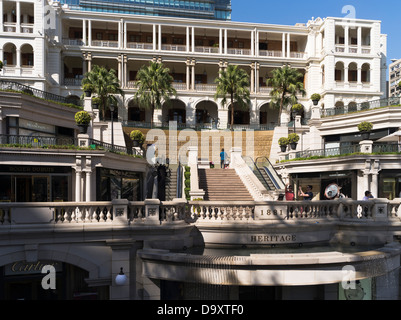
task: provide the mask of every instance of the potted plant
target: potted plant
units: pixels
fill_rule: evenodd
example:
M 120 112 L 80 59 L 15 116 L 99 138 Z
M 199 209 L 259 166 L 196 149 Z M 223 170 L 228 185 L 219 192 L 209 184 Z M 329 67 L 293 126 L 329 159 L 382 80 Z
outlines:
M 80 130 L 80 133 L 86 133 L 91 120 L 91 115 L 86 111 L 78 111 L 75 115 L 75 120 Z
M 295 150 L 297 146 L 297 144 L 299 140 L 299 135 L 295 133 L 292 133 L 288 135 L 288 140 L 292 150 Z
M 278 141 L 278 143 L 281 149 L 281 152 L 285 152 L 287 148 L 287 146 L 289 143 L 289 141 L 287 137 L 281 137 Z
M 92 105 L 94 109 L 98 109 L 101 102 L 101 99 L 98 97 L 92 97 Z
M 362 136 L 363 140 L 365 140 L 369 139 L 369 136 L 371 131 L 373 127 L 373 125 L 372 123 L 367 121 L 364 121 L 358 124 L 358 129 L 360 132 Z
M 296 114 L 297 115 L 301 115 L 303 110 L 303 105 L 301 104 L 294 104 L 291 108 L 292 113 Z
M 321 98 L 320 94 L 316 93 L 314 93 L 313 95 L 312 93 L 311 100 L 312 100 L 314 105 L 318 105 L 318 101 L 319 102 Z
M 143 144 L 145 140 L 145 137 L 143 133 L 139 130 L 132 130 L 130 134 L 130 138 L 132 139 L 134 147 L 141 147 Z
M 85 93 L 86 97 L 90 97 L 94 89 L 93 85 L 88 83 L 87 83 L 83 85 L 83 90 Z

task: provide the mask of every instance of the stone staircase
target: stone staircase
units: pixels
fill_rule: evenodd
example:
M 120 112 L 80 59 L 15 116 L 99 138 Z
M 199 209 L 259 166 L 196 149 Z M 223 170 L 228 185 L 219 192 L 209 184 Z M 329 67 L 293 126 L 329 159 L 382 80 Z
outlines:
M 199 184 L 199 188 L 204 190 L 205 192 L 204 200 L 213 201 L 253 201 L 253 198 L 234 169 L 199 169 L 198 172 Z
M 165 197 L 166 201 L 171 201 L 175 198 L 177 197 L 177 166 L 172 166 L 170 169 L 170 177 L 166 177 L 165 190 Z

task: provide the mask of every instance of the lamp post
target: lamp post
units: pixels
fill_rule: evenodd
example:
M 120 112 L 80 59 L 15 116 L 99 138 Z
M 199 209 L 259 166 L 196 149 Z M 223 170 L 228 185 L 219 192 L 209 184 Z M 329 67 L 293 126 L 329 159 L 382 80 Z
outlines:
M 112 151 L 114 151 L 114 114 L 115 106 L 114 102 L 112 102 L 109 107 L 111 112 L 111 139 Z

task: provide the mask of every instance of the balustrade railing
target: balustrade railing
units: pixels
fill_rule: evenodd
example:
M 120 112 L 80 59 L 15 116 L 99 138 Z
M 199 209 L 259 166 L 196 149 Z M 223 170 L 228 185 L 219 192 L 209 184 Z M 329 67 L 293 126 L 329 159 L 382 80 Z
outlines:
M 43 136 L 38 136 L 16 135 L 12 135 L 0 134 L 0 145 L 29 145 L 33 147 L 55 146 L 76 145 L 76 139 L 72 137 L 65 137 Z
M 349 106 L 344 106 L 331 108 L 322 110 L 322 117 L 326 117 L 346 114 L 359 111 L 365 111 L 383 107 L 392 106 L 397 106 L 401 104 L 400 97 L 391 97 L 389 98 L 376 100 L 364 102 Z
M 18 91 L 46 100 L 53 101 L 58 103 L 75 104 L 76 102 L 65 97 L 37 89 L 17 82 L 4 80 L 0 80 L 0 90 L 5 90 Z
M 225 223 L 248 223 L 266 221 L 272 222 L 289 221 L 293 222 L 310 220 L 348 222 L 382 222 L 401 223 L 401 215 L 400 200 L 374 199 L 368 201 L 345 199 L 314 201 L 187 201 L 183 199 L 176 201 L 159 201 L 153 198 L 149 205 L 148 200 L 142 201 L 115 200 L 111 201 L 85 202 L 26 202 L 22 203 L 0 202 L 0 226 L 15 225 L 72 225 L 78 223 L 99 224 L 138 225 L 145 225 L 150 222 L 155 225 L 182 223 Z

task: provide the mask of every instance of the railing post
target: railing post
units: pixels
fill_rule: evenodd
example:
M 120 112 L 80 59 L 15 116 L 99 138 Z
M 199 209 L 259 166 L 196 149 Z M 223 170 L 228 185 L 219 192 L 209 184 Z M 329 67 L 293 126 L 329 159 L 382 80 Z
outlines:
M 388 219 L 388 209 L 390 200 L 382 198 L 376 198 L 378 199 L 373 199 L 374 205 L 372 209 L 372 218 L 376 221 L 387 221 Z
M 159 199 L 145 199 L 144 204 L 145 202 L 145 218 L 144 223 L 147 224 L 160 224 L 159 216 L 160 212 L 160 205 L 161 203 Z
M 112 199 L 113 215 L 113 224 L 128 225 L 128 209 L 129 201 L 126 199 L 114 199 L 113 201 Z

